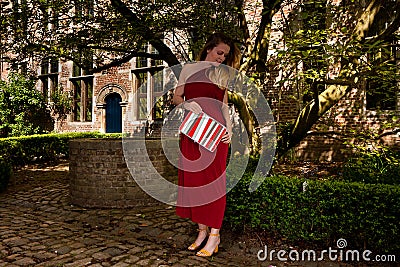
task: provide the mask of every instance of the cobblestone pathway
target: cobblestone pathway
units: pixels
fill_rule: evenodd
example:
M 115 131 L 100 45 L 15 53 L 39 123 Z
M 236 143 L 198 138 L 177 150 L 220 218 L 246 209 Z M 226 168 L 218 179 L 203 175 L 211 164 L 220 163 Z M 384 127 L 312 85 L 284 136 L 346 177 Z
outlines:
M 262 262 L 257 259 L 257 251 L 262 248 L 258 246 L 250 247 L 238 238 L 234 241 L 227 231 L 222 233 L 222 240 L 220 252 L 216 256 L 209 259 L 197 257 L 193 253 L 183 249 L 192 241 L 196 233 L 195 226 L 187 221 L 175 216 L 173 207 L 160 204 L 156 206 L 131 209 L 86 209 L 70 205 L 68 189 L 68 165 L 64 163 L 53 167 L 39 168 L 20 171 L 15 174 L 17 183 L 0 195 L 0 266 L 12 267 L 17 266 L 62 266 L 71 267 L 90 266 L 94 267 L 107 266 L 121 267 L 128 266 L 283 266 L 351 266 L 337 263 L 321 264 L 316 263 L 298 264 Z

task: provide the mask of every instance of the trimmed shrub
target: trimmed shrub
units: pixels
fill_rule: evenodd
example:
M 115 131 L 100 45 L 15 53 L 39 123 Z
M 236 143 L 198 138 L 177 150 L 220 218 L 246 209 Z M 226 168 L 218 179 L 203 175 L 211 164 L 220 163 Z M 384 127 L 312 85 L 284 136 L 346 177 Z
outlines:
M 344 164 L 343 169 L 343 179 L 347 181 L 355 181 L 367 183 L 399 184 L 400 184 L 400 152 L 386 150 L 378 151 L 364 152 L 356 156 L 351 158 L 348 162 Z
M 53 123 L 50 113 L 46 106 L 46 102 L 42 93 L 35 89 L 36 81 L 16 72 L 11 72 L 8 77 L 7 81 L 0 80 L 0 137 L 8 137 L 43 133 L 49 131 Z
M 112 138 L 121 137 L 123 134 L 103 134 L 96 132 L 84 132 L 82 133 L 71 133 L 51 134 L 35 135 L 16 137 L 4 138 L 0 138 L 0 155 L 14 166 L 22 166 L 31 162 L 40 160 L 44 161 L 49 160 L 53 160 L 59 157 L 68 157 L 69 149 L 69 140 L 77 138 Z
M 307 187 L 304 179 L 283 177 L 281 176 L 267 177 L 261 186 L 255 191 L 250 193 L 247 188 L 253 175 L 247 173 L 233 190 L 228 193 L 226 216 L 226 221 L 234 228 L 244 228 L 248 227 L 257 230 L 264 230 L 279 237 L 284 237 L 293 242 L 305 242 L 312 244 L 327 246 L 332 246 L 337 239 L 342 238 L 347 239 L 349 248 L 358 249 L 366 248 L 374 252 L 392 252 L 400 250 L 400 226 L 398 222 L 400 217 L 400 187 L 395 185 L 369 184 L 338 181 L 307 181 Z
M 7 187 L 13 172 L 12 171 L 12 165 L 5 161 L 0 157 L 0 193 L 4 191 Z

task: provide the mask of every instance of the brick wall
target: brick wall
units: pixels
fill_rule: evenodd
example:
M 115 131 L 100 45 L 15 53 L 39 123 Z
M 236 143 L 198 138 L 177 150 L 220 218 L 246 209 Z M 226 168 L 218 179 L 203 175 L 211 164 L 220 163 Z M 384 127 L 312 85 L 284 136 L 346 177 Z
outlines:
M 391 129 L 385 129 L 385 124 L 395 124 L 400 125 L 400 120 L 394 121 L 392 116 L 393 112 L 385 111 L 379 112 L 367 110 L 365 102 L 365 91 L 360 89 L 353 89 L 346 98 L 340 101 L 337 105 L 327 112 L 311 130 L 311 134 L 307 137 L 295 148 L 294 153 L 297 159 L 309 161 L 342 161 L 353 155 L 353 145 L 360 145 L 364 147 L 375 147 L 381 144 L 387 145 L 400 150 L 400 135 L 392 134 L 373 140 L 366 142 L 362 135 L 369 133 L 381 134 L 390 131 Z

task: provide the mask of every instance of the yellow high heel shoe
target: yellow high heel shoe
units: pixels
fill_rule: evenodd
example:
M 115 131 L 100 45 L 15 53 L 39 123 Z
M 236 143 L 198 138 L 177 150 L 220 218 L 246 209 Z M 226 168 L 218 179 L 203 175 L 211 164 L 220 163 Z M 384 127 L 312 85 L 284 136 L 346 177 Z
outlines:
M 208 229 L 207 227 L 203 229 L 197 229 L 198 232 L 201 232 L 206 231 L 207 233 L 206 237 L 204 239 L 200 245 L 195 244 L 197 243 L 193 243 L 187 248 L 189 251 L 193 251 L 196 250 L 202 245 L 208 234 Z
M 219 240 L 218 243 L 214 250 L 212 251 L 214 252 L 210 252 L 205 249 L 204 248 L 197 252 L 196 255 L 202 257 L 209 257 L 216 253 L 218 253 Z M 210 238 L 211 236 L 215 236 L 219 237 L 219 234 L 211 234 L 213 233 L 209 234 Z

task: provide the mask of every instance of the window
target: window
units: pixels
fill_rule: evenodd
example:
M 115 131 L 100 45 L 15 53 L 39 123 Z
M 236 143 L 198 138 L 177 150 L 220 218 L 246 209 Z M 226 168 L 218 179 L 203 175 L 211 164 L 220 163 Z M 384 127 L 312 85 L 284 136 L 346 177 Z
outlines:
M 145 57 L 136 57 L 136 68 L 132 71 L 136 81 L 136 107 L 135 109 L 136 119 L 141 120 L 152 119 L 150 120 L 162 119 L 163 113 L 163 100 L 161 96 L 163 95 L 164 81 L 163 73 L 161 70 L 163 69 L 162 60 L 154 59 L 149 59 Z M 155 55 L 159 53 L 150 45 L 144 45 L 143 52 L 149 53 Z M 150 114 L 150 118 L 148 118 L 148 114 Z
M 147 68 L 148 66 L 148 59 L 145 57 L 137 57 L 136 60 L 136 66 L 137 70 L 139 68 Z M 149 47 L 149 45 L 144 45 L 144 46 L 141 52 L 145 52 L 146 53 L 148 51 Z
M 163 66 L 163 61 L 160 59 L 151 59 L 151 66 Z M 157 55 L 159 54 L 157 50 L 153 47 L 150 47 L 151 54 Z
M 302 4 L 300 13 L 302 26 L 303 30 L 314 35 L 316 31 L 326 29 L 327 7 L 327 0 L 318 0 L 316 1 L 306 1 Z
M 137 94 L 138 100 L 137 104 L 138 112 L 138 119 L 142 120 L 147 118 L 147 93 L 148 89 L 147 82 L 148 73 L 146 72 L 140 72 L 135 76 L 137 76 L 138 88 Z
M 59 22 L 60 18 L 59 11 L 54 7 L 50 7 L 48 11 L 48 15 L 49 19 L 48 28 L 50 30 L 54 30 L 58 28 L 60 23 Z
M 77 0 L 75 3 L 75 17 L 77 21 L 86 18 L 84 17 L 89 17 L 89 18 L 94 16 L 94 0 Z
M 375 65 L 385 62 L 385 66 L 384 73 L 382 73 L 378 76 L 372 75 L 367 79 L 366 88 L 366 108 L 369 110 L 395 110 L 400 108 L 397 104 L 399 97 L 399 82 L 396 76 L 397 69 L 396 62 L 400 62 L 400 57 L 399 53 L 400 45 L 395 41 L 386 47 L 379 48 L 372 54 L 368 54 L 368 61 Z
M 46 101 L 46 102 L 50 102 L 51 97 L 57 89 L 58 87 L 59 64 L 59 63 L 58 59 L 52 58 L 45 58 L 42 62 L 40 68 L 40 73 L 38 77 L 41 83 L 41 91 Z
M 389 40 L 382 44 L 371 48 L 372 52 L 367 54 L 367 58 L 372 70 L 367 79 L 366 80 L 366 110 L 375 110 L 400 111 L 400 88 L 399 73 L 400 51 L 400 43 L 396 37 L 392 36 Z M 389 25 L 387 21 L 393 21 L 395 18 L 395 14 L 391 8 L 388 6 L 381 9 L 377 15 L 377 21 L 373 25 L 368 34 L 370 36 L 376 36 Z M 394 0 L 392 4 L 396 4 Z
M 14 71 L 26 76 L 28 73 L 28 63 L 26 62 L 15 62 L 15 61 L 11 63 L 11 69 Z
M 73 106 L 72 119 L 73 121 L 88 122 L 92 121 L 93 95 L 93 75 L 86 75 L 87 72 L 78 66 L 74 62 L 73 69 L 73 77 L 69 79 L 72 83 L 73 93 Z

